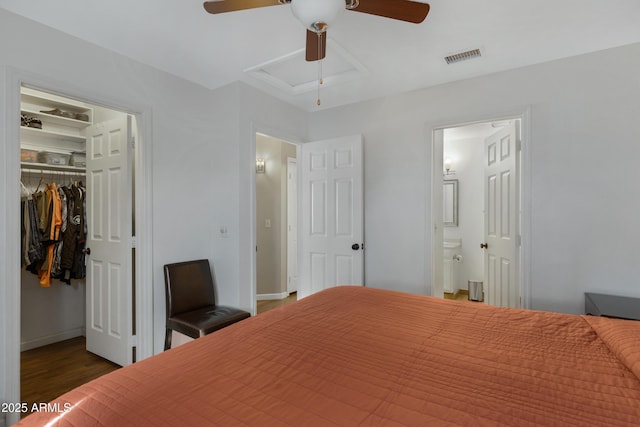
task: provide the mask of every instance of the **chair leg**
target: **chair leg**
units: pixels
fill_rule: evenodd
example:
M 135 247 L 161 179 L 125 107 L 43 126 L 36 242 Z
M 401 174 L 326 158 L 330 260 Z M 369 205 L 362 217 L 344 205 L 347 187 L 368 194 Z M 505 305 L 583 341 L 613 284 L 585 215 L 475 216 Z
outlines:
M 164 349 L 165 351 L 171 348 L 172 334 L 172 330 L 168 328 L 166 328 L 165 341 Z

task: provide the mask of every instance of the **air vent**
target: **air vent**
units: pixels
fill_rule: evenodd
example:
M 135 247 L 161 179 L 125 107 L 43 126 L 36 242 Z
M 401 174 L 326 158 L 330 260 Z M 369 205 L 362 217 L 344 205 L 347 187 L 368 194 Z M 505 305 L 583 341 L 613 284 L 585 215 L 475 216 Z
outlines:
M 479 57 L 481 56 L 480 48 L 454 54 L 444 57 L 447 64 L 450 64 L 459 62 Z

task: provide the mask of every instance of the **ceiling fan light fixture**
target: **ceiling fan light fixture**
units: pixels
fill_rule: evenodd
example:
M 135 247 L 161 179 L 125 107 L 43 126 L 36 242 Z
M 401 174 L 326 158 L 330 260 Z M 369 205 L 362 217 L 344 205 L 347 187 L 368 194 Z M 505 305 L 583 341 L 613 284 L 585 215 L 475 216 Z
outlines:
M 351 10 L 352 10 L 358 7 L 359 5 L 359 0 L 346 0 L 346 9 Z
M 291 7 L 293 15 L 309 30 L 317 32 L 324 32 L 328 26 L 332 24 L 338 16 L 345 8 L 345 0 L 291 0 Z

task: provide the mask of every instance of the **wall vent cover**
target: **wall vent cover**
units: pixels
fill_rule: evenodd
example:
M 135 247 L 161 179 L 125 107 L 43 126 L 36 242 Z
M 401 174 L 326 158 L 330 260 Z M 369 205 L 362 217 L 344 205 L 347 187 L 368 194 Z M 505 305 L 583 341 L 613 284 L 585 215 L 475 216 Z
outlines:
M 445 57 L 444 58 L 447 64 L 451 64 L 471 59 L 481 57 L 480 49 L 475 49 L 453 54 Z

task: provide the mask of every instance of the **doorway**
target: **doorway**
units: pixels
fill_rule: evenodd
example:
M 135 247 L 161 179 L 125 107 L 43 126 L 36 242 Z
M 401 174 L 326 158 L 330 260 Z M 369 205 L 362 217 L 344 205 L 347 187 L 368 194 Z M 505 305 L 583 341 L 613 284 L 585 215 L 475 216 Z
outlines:
M 297 241 L 298 232 L 297 225 L 298 200 L 297 157 L 297 146 L 290 142 L 260 133 L 256 133 L 256 172 L 255 179 L 256 199 L 256 297 L 258 307 L 265 305 L 259 301 L 287 300 L 293 301 L 297 292 L 297 256 L 298 252 Z
M 133 361 L 153 355 L 152 288 L 151 237 L 151 177 L 150 170 L 151 152 L 149 147 L 145 150 L 141 150 L 144 143 L 150 141 L 151 130 L 150 123 L 151 112 L 147 107 L 131 108 L 114 101 L 96 101 L 109 98 L 96 95 L 91 99 L 81 95 L 86 92 L 94 93 L 91 88 L 83 90 L 60 82 L 53 83 L 46 78 L 10 69 L 7 76 L 7 135 L 6 156 L 3 160 L 7 176 L 16 178 L 7 180 L 7 194 L 17 194 L 6 199 L 6 208 L 8 237 L 5 242 L 6 270 L 2 273 L 6 283 L 16 284 L 6 288 L 6 299 L 3 303 L 7 322 L 3 326 L 7 343 L 6 354 L 6 383 L 7 396 L 10 401 L 20 401 L 20 355 L 22 322 L 21 297 L 23 292 L 21 284 L 20 252 L 21 228 L 20 186 L 21 170 L 20 158 L 23 123 L 18 124 L 15 118 L 23 113 L 21 88 L 25 87 L 44 92 L 51 96 L 69 99 L 122 112 L 126 116 L 135 117 L 136 125 L 134 129 L 136 138 L 135 146 L 130 146 L 137 155 L 131 162 L 134 169 L 136 199 L 131 201 L 135 216 L 137 245 L 132 236 L 122 235 L 128 245 L 127 255 L 135 272 L 130 277 L 137 285 L 135 289 L 129 287 L 126 291 L 135 307 L 129 307 L 129 317 L 123 321 L 131 325 L 130 331 L 125 338 Z M 41 113 L 56 116 L 64 116 L 53 108 L 43 108 L 30 112 L 33 117 Z M 71 119 L 84 122 L 89 118 L 81 114 Z M 16 414 L 9 414 L 8 423 L 18 422 Z M 37 124 L 28 132 L 37 133 L 41 131 Z M 133 227 L 132 215 L 126 220 Z M 137 249 L 135 257 L 131 254 L 134 245 Z M 49 128 L 49 135 L 57 132 Z M 124 146 L 129 147 L 129 140 Z M 65 125 L 70 122 L 62 120 Z M 80 310 L 84 311 L 84 303 Z
M 526 266 L 526 261 L 523 257 L 523 225 L 528 217 L 523 208 L 523 153 L 521 144 L 524 115 L 434 129 L 432 218 L 434 232 L 432 252 L 432 295 L 458 298 L 468 292 L 468 283 L 473 282 L 474 299 L 480 299 L 489 304 L 512 307 L 522 307 L 527 302 L 523 301 L 525 284 L 523 270 Z M 502 171 L 490 170 L 487 165 L 499 164 L 504 159 L 503 166 L 508 164 L 507 159 L 511 159 L 508 168 Z M 478 294 L 477 282 L 482 284 L 482 293 Z M 509 140 L 509 131 L 513 134 Z
M 83 353 L 91 352 L 122 367 L 134 361 L 129 337 L 135 334 L 132 308 L 134 279 L 131 268 L 135 260 L 129 236 L 133 236 L 133 150 L 131 144 L 135 118 L 125 113 L 28 87 L 22 87 L 20 140 L 21 154 L 21 211 L 25 219 L 21 237 L 23 243 L 21 283 L 21 351 L 45 347 L 58 348 L 50 345 L 85 336 Z M 21 369 L 21 385 L 33 384 L 33 373 Z M 48 384 L 39 384 L 43 389 L 56 387 Z M 43 375 L 40 381 L 48 381 Z

